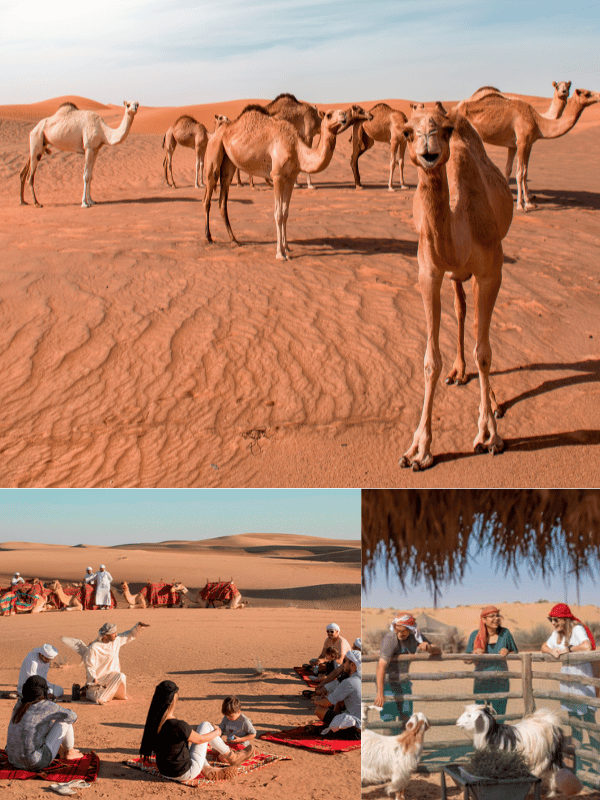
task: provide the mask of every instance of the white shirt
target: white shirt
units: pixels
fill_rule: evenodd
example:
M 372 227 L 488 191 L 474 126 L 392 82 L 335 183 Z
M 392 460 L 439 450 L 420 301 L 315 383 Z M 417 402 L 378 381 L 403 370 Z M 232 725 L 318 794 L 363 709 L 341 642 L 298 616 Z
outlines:
M 355 672 L 348 678 L 339 683 L 333 692 L 328 695 L 328 700 L 333 705 L 343 700 L 346 707 L 346 713 L 355 718 L 357 727 L 360 727 L 361 713 L 361 677 Z
M 93 577 L 96 582 L 96 586 L 95 601 L 96 605 L 103 605 L 110 606 L 112 602 L 110 590 L 110 586 L 113 580 L 112 576 L 105 570 L 99 570 Z
M 21 693 L 24 682 L 33 675 L 37 675 L 47 679 L 48 672 L 50 667 L 50 662 L 46 663 L 41 661 L 39 647 L 28 653 L 22 663 L 18 679 L 17 691 Z
M 139 632 L 139 627 L 137 624 L 132 629 L 116 636 L 115 640 L 105 643 L 99 640 L 92 642 L 88 648 L 84 660 L 86 671 L 86 682 L 89 684 L 96 682 L 101 682 L 102 678 L 107 675 L 115 672 L 120 673 L 119 651 L 124 644 L 131 641 L 136 638 Z
M 11 585 L 14 586 L 20 583 L 24 583 L 25 582 L 23 578 L 19 576 L 20 577 L 13 577 L 11 581 Z
M 546 643 L 550 648 L 557 648 L 563 652 L 567 651 L 569 646 L 574 646 L 590 640 L 584 626 L 575 624 L 568 643 L 563 639 L 559 645 L 558 640 L 558 632 L 554 630 Z M 592 662 L 579 662 L 575 664 L 565 663 L 565 657 L 561 657 L 561 674 L 578 675 L 594 678 Z M 561 683 L 559 687 L 560 691 L 567 694 L 577 695 L 581 697 L 595 697 L 595 691 L 594 687 L 581 684 Z M 581 715 L 586 713 L 589 706 L 561 701 L 561 709 L 573 711 Z

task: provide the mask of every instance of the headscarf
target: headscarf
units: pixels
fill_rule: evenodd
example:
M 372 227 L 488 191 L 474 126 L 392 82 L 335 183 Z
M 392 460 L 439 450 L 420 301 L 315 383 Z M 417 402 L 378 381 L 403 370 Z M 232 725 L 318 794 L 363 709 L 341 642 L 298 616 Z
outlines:
M 559 603 L 554 606 L 549 613 L 549 617 L 558 618 L 563 618 L 572 620 L 583 627 L 584 627 L 593 651 L 596 649 L 596 644 L 594 636 L 588 627 L 580 620 L 573 615 L 569 606 L 564 603 Z
M 331 623 L 327 625 L 326 630 L 327 631 L 340 631 L 340 626 L 335 623 Z
M 400 625 L 408 629 L 413 635 L 416 640 L 419 644 L 423 642 L 423 638 L 417 626 L 415 617 L 407 612 L 397 612 L 390 626 L 390 630 L 394 632 L 394 625 Z
M 178 691 L 179 687 L 172 681 L 168 680 L 164 680 L 156 686 L 147 716 L 139 752 L 142 757 L 150 757 L 155 751 L 155 742 L 159 724 Z
M 353 644 L 353 649 L 356 649 L 360 651 L 362 650 L 362 645 L 361 638 L 356 638 Z
M 108 622 L 104 624 L 101 627 L 98 632 L 99 638 L 109 634 L 113 633 L 117 631 L 117 626 L 113 623 Z
M 51 659 L 55 658 L 58 654 L 58 650 L 49 644 L 45 644 L 41 647 L 39 652 L 43 654 L 46 657 Z
M 500 611 L 497 607 L 490 605 L 481 609 L 479 630 L 473 644 L 473 650 L 477 649 L 481 649 L 485 652 L 487 647 L 489 635 L 483 618 L 492 613 L 500 613 Z
M 355 664 L 356 668 L 356 672 L 360 678 L 361 676 L 361 652 L 356 650 L 350 650 L 344 655 L 348 660 Z
M 48 691 L 48 685 L 46 679 L 38 675 L 32 675 L 23 684 L 21 693 L 22 695 L 22 703 L 32 703 L 46 699 Z

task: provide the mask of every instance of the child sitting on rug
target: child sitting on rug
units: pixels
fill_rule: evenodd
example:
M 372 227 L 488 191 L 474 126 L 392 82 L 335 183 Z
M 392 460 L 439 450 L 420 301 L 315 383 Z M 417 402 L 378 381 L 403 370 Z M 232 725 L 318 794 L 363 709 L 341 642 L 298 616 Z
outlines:
M 221 729 L 206 721 L 194 728 L 188 723 L 173 716 L 178 697 L 179 688 L 173 681 L 165 680 L 156 687 L 147 717 L 140 748 L 140 756 L 147 758 L 156 754 L 156 765 L 162 776 L 180 782 L 196 778 L 202 774 L 207 780 L 228 780 L 237 776 L 237 766 L 254 755 L 254 745 L 250 744 L 242 751 L 235 753 L 221 739 Z M 205 759 L 209 742 L 211 747 L 229 766 L 225 768 L 214 767 Z
M 252 723 L 248 717 L 241 713 L 241 705 L 239 699 L 233 696 L 228 696 L 223 701 L 221 710 L 224 716 L 220 724 L 223 739 L 230 743 L 237 743 L 246 742 L 256 738 L 256 731 Z
M 32 675 L 22 685 L 22 698 L 16 703 L 8 728 L 6 751 L 10 764 L 19 769 L 37 771 L 47 768 L 58 755 L 61 759 L 74 760 L 81 758 L 83 754 L 74 748 L 74 738 L 73 725 L 77 719 L 76 712 L 66 709 L 47 699 L 49 688 L 44 676 Z

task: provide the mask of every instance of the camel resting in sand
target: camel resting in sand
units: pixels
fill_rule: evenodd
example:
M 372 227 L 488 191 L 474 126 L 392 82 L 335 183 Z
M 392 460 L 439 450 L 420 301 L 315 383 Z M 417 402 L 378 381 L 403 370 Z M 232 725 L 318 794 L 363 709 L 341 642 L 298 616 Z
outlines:
M 287 222 L 292 191 L 299 172 L 316 173 L 325 169 L 330 163 L 335 147 L 337 134 L 348 127 L 356 117 L 340 111 L 319 112 L 322 118 L 320 144 L 314 151 L 304 143 L 293 126 L 288 121 L 273 119 L 262 106 L 250 105 L 244 109 L 236 120 L 220 128 L 209 143 L 206 154 L 206 187 L 204 201 L 206 244 L 212 243 L 209 221 L 212 194 L 218 180 L 220 184 L 219 206 L 231 243 L 238 244 L 230 225 L 227 208 L 229 188 L 236 168 L 273 180 L 275 203 L 275 218 L 277 234 L 276 259 L 287 260 L 290 252 L 287 242 Z M 369 120 L 369 115 L 363 114 L 357 118 Z
M 249 604 L 249 600 L 243 600 L 242 595 L 232 581 L 219 581 L 215 582 L 207 582 L 205 586 L 199 590 L 196 601 L 197 605 L 202 608 L 212 607 L 217 608 L 237 609 L 242 608 Z
M 448 273 L 458 291 L 464 281 L 471 279 L 474 301 L 475 360 L 479 374 L 481 395 L 479 411 L 478 432 L 473 444 L 475 451 L 497 453 L 503 451 L 504 443 L 498 434 L 493 409 L 489 374 L 492 356 L 489 335 L 492 314 L 501 282 L 503 261 L 502 240 L 509 230 L 513 213 L 512 194 L 505 179 L 486 154 L 482 141 L 472 125 L 454 109 L 446 116 L 434 110 L 415 117 L 403 127 L 410 157 L 417 168 L 419 180 L 413 203 L 414 222 L 419 236 L 418 254 L 419 284 L 423 299 L 427 328 L 427 345 L 424 363 L 425 393 L 421 418 L 410 447 L 400 459 L 400 466 L 421 470 L 433 465 L 431 450 L 434 389 L 442 369 L 439 339 L 441 316 L 440 293 L 444 275 Z M 464 328 L 464 314 L 459 323 L 459 331 Z M 461 309 L 456 304 L 457 317 Z
M 550 119 L 540 114 L 529 104 L 522 100 L 495 92 L 492 87 L 482 87 L 472 97 L 460 102 L 456 109 L 462 116 L 466 117 L 477 130 L 484 142 L 508 148 L 508 156 L 505 175 L 508 182 L 515 154 L 517 158 L 516 178 L 517 182 L 517 208 L 526 211 L 536 207 L 529 194 L 527 182 L 528 164 L 533 144 L 539 139 L 557 138 L 564 135 L 573 128 L 585 108 L 600 101 L 600 93 L 577 88 L 567 103 L 563 114 L 557 119 Z
M 37 207 L 41 207 L 36 197 L 34 187 L 34 175 L 43 153 L 51 154 L 50 145 L 60 150 L 84 154 L 85 160 L 83 177 L 84 183 L 82 207 L 87 208 L 94 204 L 91 195 L 91 183 L 94 164 L 102 145 L 116 145 L 122 143 L 127 137 L 139 106 L 138 102 L 130 103 L 124 100 L 125 112 L 123 118 L 118 128 L 114 129 L 108 126 L 96 112 L 89 110 L 80 110 L 72 103 L 63 103 L 53 116 L 41 120 L 30 133 L 30 156 L 20 175 L 21 183 L 20 200 L 21 204 L 27 204 L 24 198 L 24 185 L 28 180 L 34 202 Z
M 57 579 L 48 584 L 48 588 L 56 595 L 59 601 L 63 604 L 63 608 L 60 610 L 67 611 L 72 611 L 74 610 L 83 611 L 83 605 L 75 594 L 69 595 L 65 593 L 61 584 Z
M 125 581 L 121 581 L 121 591 L 125 600 L 128 604 L 130 608 L 146 608 L 147 606 L 144 596 L 140 593 L 132 595 L 129 590 L 129 584 Z

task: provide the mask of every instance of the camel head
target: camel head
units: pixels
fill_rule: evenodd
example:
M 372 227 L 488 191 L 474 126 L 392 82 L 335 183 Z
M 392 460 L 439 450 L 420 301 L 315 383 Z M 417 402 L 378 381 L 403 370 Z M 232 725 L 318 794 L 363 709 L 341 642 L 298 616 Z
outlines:
M 335 135 L 338 134 L 344 130 L 351 124 L 352 120 L 349 120 L 347 112 L 331 109 L 325 112 L 321 111 L 318 112 L 321 119 L 321 128 L 325 127 L 327 129 Z
M 219 114 L 215 114 L 215 132 L 220 127 L 230 121 L 228 117 L 225 115 Z
M 423 113 L 425 108 L 424 103 L 410 103 L 411 113 L 411 118 L 421 113 Z
M 594 104 L 600 102 L 600 93 L 582 89 L 575 89 L 571 101 L 575 101 L 580 107 L 586 107 Z
M 565 101 L 568 99 L 571 85 L 571 81 L 567 82 L 562 81 L 557 83 L 553 81 L 552 85 L 556 91 L 556 96 L 561 100 Z
M 454 129 L 452 124 L 448 118 L 437 112 L 418 115 L 412 118 L 403 128 L 403 134 L 406 139 L 411 160 L 416 166 L 428 171 L 447 162 L 450 154 L 449 141 Z
M 123 104 L 126 109 L 126 113 L 133 118 L 137 112 L 139 107 L 139 103 L 137 101 L 132 103 L 124 100 Z
M 447 115 L 447 111 L 446 110 L 440 101 L 436 101 L 434 105 L 434 109 L 440 113 L 445 116 Z

